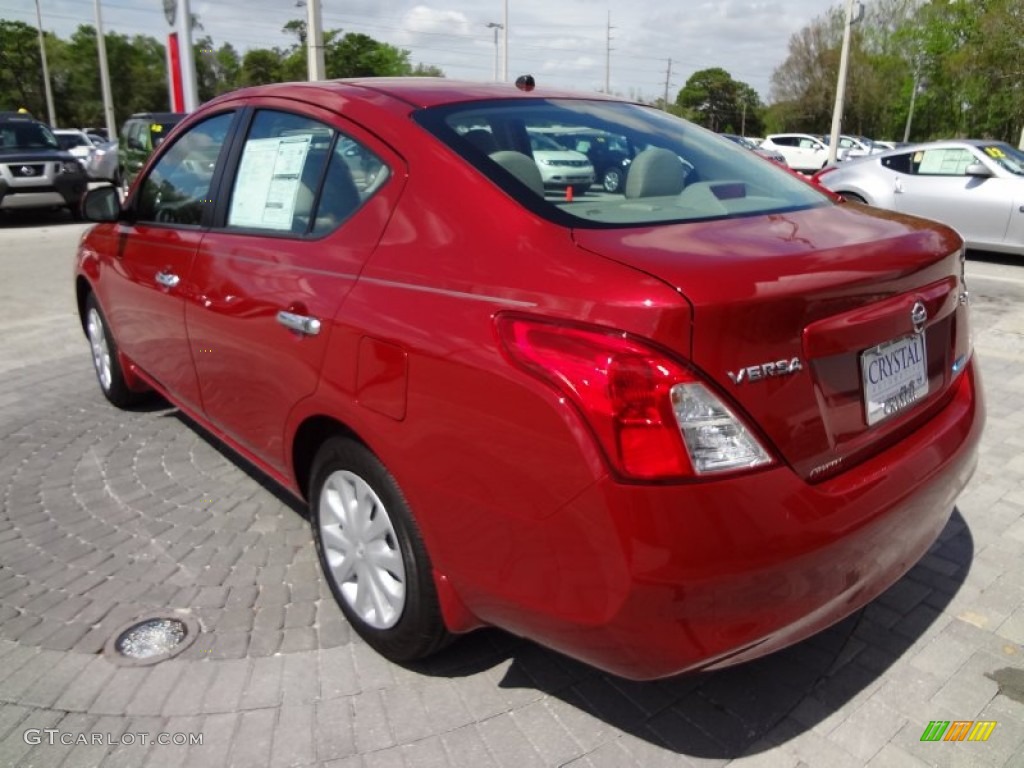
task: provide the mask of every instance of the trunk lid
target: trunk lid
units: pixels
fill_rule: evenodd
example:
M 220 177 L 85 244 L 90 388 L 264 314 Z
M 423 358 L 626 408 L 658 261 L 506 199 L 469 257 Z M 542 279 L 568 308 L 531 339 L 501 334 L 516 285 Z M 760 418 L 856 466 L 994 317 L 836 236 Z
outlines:
M 961 241 L 954 231 L 931 222 L 847 204 L 772 215 L 634 229 L 580 229 L 573 232 L 579 247 L 654 275 L 676 288 L 693 306 L 692 338 L 655 338 L 689 360 L 747 414 L 752 426 L 801 477 L 817 482 L 842 471 L 899 439 L 944 402 L 970 348 L 962 280 Z M 876 406 L 868 408 L 864 391 L 872 392 Z

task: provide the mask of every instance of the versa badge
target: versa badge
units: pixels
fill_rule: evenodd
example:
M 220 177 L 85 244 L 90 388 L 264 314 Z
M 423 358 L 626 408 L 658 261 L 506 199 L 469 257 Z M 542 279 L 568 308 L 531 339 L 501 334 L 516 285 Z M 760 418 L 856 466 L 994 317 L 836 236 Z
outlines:
M 789 360 L 780 360 L 742 368 L 737 371 L 727 371 L 727 374 L 734 384 L 738 385 L 748 381 L 754 382 L 768 378 L 795 374 L 803 370 L 803 364 L 797 356 Z

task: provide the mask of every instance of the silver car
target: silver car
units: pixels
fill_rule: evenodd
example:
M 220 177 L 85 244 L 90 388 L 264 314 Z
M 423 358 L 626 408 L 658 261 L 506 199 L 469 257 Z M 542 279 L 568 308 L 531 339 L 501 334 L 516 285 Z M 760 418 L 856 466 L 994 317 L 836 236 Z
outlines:
M 109 181 L 119 185 L 118 150 L 118 141 L 114 140 L 98 144 L 87 166 L 87 171 L 92 179 Z
M 936 220 L 956 228 L 970 248 L 1024 255 L 1024 152 L 1002 142 L 979 140 L 950 140 L 908 146 L 824 169 L 814 176 L 819 184 L 849 200 Z

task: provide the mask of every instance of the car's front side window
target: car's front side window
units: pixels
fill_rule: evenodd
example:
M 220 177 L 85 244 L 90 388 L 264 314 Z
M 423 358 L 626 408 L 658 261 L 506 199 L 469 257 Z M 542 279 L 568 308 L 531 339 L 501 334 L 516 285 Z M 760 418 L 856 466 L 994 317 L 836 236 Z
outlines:
M 210 118 L 194 126 L 176 140 L 160 158 L 142 183 L 136 208 L 136 219 L 140 221 L 195 226 L 203 224 L 203 211 L 210 203 L 210 186 L 234 113 L 227 112 Z

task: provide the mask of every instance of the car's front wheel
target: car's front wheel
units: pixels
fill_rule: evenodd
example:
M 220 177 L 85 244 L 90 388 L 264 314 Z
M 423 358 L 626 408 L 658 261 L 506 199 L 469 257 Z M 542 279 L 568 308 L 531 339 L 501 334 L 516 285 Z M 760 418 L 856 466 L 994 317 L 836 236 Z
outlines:
M 319 559 L 330 589 L 352 627 L 373 649 L 392 661 L 401 662 L 424 658 L 442 647 L 449 638 L 441 614 L 430 560 L 416 522 L 395 479 L 377 457 L 363 445 L 349 438 L 338 437 L 328 440 L 319 451 L 313 465 L 309 496 L 311 521 Z
M 108 327 L 104 316 L 94 295 L 90 293 L 86 301 L 85 310 L 85 328 L 90 346 L 94 368 L 100 388 L 107 400 L 117 407 L 124 408 L 132 405 L 139 401 L 142 395 L 130 389 L 127 384 L 120 363 L 117 351 L 117 346 Z
M 842 192 L 841 195 L 844 199 L 850 202 L 854 202 L 863 204 L 867 204 L 866 199 L 859 195 L 855 193 L 847 192 Z

